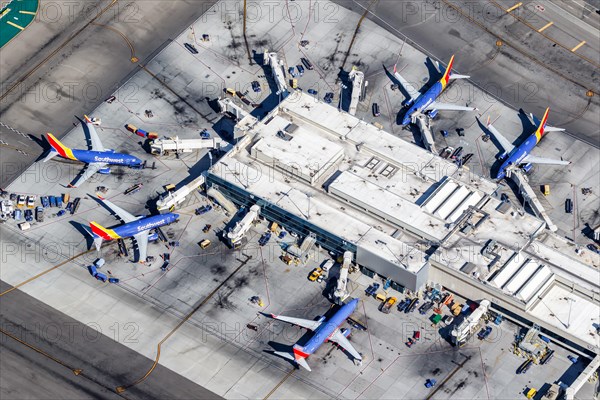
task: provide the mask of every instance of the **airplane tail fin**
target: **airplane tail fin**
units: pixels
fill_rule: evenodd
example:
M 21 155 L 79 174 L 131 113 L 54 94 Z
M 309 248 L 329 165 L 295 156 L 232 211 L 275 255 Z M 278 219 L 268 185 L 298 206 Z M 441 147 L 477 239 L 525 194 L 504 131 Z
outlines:
M 309 371 L 311 371 L 311 369 L 306 361 L 306 359 L 309 355 L 309 354 L 305 352 L 304 347 L 297 344 L 293 346 L 293 352 L 294 360 L 296 363 Z
M 451 73 L 455 56 L 453 54 L 443 75 L 441 80 L 444 86 L 447 85 L 451 77 Z
M 538 143 L 546 131 L 546 126 L 548 115 L 550 110 L 551 109 L 547 108 L 541 120 L 535 133 Z
M 120 239 L 121 237 L 112 229 L 108 229 L 103 227 L 99 224 L 94 221 L 90 222 L 90 227 L 96 243 L 96 239 L 100 239 L 99 244 L 103 240 L 107 240 Z M 100 245 L 96 244 L 97 248 Z
M 47 139 L 53 151 L 57 153 L 61 156 L 65 158 L 73 160 L 78 160 L 74 156 L 72 150 L 64 145 L 51 133 L 47 133 Z M 55 156 L 49 157 L 51 158 Z

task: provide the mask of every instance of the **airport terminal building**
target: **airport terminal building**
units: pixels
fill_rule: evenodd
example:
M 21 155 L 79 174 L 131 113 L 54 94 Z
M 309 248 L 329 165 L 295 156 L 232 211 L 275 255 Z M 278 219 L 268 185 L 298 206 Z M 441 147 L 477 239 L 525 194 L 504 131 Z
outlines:
M 220 192 L 238 206 L 258 204 L 264 217 L 303 237 L 313 235 L 320 246 L 337 254 L 350 250 L 364 274 L 390 280 L 392 289 L 418 291 L 428 283 L 436 283 L 474 300 L 489 299 L 494 307 L 517 320 L 535 323 L 579 350 L 598 354 L 598 338 L 581 333 L 594 329 L 587 320 L 573 316 L 567 329 L 561 321 L 569 306 L 560 301 L 566 293 L 583 309 L 590 313 L 600 314 L 600 293 L 596 270 L 563 252 L 547 233 L 545 222 L 497 198 L 497 185 L 453 163 L 301 92 L 294 92 L 264 119 L 245 127 L 246 135 L 207 172 L 206 186 Z

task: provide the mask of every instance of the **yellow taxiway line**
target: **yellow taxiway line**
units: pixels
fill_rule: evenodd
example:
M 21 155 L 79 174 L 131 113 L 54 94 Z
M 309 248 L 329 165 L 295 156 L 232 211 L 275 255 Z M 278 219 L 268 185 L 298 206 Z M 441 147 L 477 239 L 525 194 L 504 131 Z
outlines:
M 570 50 L 573 52 L 574 52 L 584 45 L 586 42 L 585 40 L 581 42 Z
M 506 10 L 507 13 L 509 13 L 514 10 L 520 7 L 524 3 L 520 2 L 516 4 Z
M 549 22 L 544 26 L 538 30 L 538 32 L 542 32 L 546 29 L 553 25 L 554 23 L 551 21 Z

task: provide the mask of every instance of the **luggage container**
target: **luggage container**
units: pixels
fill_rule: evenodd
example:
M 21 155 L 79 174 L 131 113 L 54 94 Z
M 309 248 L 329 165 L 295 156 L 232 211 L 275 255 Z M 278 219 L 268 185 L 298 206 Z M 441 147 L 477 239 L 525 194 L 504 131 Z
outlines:
M 105 282 L 109 279 L 108 278 L 105 274 L 101 273 L 96 273 L 95 276 L 96 279 L 100 281 Z
M 97 270 L 95 266 L 93 265 L 89 265 L 88 268 L 89 273 L 94 277 L 96 276 L 97 272 Z
M 114 278 L 112 277 L 108 279 L 109 283 L 119 283 L 119 279 L 118 278 Z

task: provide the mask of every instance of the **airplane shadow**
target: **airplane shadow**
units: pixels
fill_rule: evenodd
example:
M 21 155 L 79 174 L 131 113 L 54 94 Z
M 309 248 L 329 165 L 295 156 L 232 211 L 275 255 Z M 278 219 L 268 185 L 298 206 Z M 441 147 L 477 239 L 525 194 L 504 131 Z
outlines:
M 87 250 L 90 250 L 94 244 L 94 240 L 91 232 L 88 226 L 85 225 L 81 223 L 71 220 L 68 222 L 80 233 L 85 237 L 86 241 Z
M 269 350 L 267 349 L 263 350 L 263 352 L 279 358 L 287 362 L 296 369 L 301 368 L 295 362 L 279 354 L 276 354 L 276 351 L 288 353 L 293 354 L 293 350 L 291 346 L 283 345 L 275 342 L 269 341 L 268 344 L 275 350 Z
M 42 153 L 38 156 L 34 162 L 38 162 L 44 159 L 48 154 L 51 150 L 51 146 L 50 145 L 47 141 L 44 136 L 40 136 L 39 138 L 34 135 L 28 133 L 28 137 L 39 146 L 41 147 L 42 151 Z

